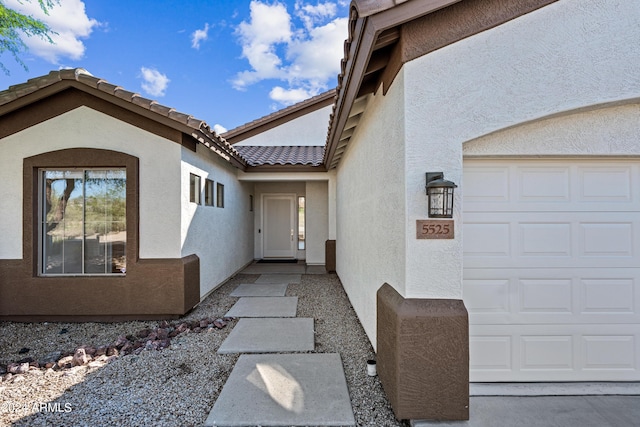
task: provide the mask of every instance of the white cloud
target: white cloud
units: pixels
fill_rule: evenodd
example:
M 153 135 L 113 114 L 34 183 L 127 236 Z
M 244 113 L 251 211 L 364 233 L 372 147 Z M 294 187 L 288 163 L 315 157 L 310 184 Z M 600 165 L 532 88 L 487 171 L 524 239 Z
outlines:
M 316 94 L 302 88 L 285 89 L 279 86 L 275 86 L 270 92 L 269 95 L 271 99 L 285 105 L 290 105 L 302 101 L 311 97 Z
M 308 4 L 301 0 L 295 1 L 295 15 L 291 15 L 284 4 L 277 2 L 269 4 L 260 0 L 252 0 L 250 7 L 251 13 L 248 21 L 243 21 L 235 31 L 242 46 L 243 57 L 247 59 L 251 68 L 238 73 L 232 83 L 233 87 L 239 90 L 245 90 L 249 85 L 265 80 L 275 79 L 286 83 L 287 88 L 276 84 L 270 92 L 271 99 L 283 105 L 289 105 L 327 90 L 329 81 L 337 76 L 340 70 L 340 61 L 343 55 L 343 43 L 347 35 L 347 18 L 336 18 L 337 10 L 337 3 L 331 2 Z
M 193 32 L 192 35 L 192 48 L 197 49 L 199 49 L 201 42 L 206 41 L 208 38 L 208 32 L 210 28 L 208 23 L 205 23 L 205 25 L 203 29 L 199 29 Z
M 21 3 L 17 0 L 7 0 L 3 2 L 7 7 L 17 10 L 24 14 L 32 16 L 45 22 L 56 34 L 51 35 L 54 44 L 40 38 L 23 36 L 22 38 L 32 54 L 40 57 L 54 64 L 59 64 L 60 58 L 66 58 L 74 60 L 79 60 L 84 56 L 85 46 L 82 40 L 89 37 L 94 28 L 101 25 L 98 21 L 87 16 L 84 2 L 80 0 L 65 0 L 53 6 L 49 11 L 48 15 L 42 11 L 37 1 L 25 2 Z
M 250 3 L 250 22 L 243 21 L 236 30 L 242 45 L 242 56 L 248 60 L 253 70 L 240 72 L 232 83 L 235 88 L 241 90 L 249 85 L 266 78 L 279 78 L 285 76 L 280 68 L 282 62 L 276 51 L 277 45 L 288 43 L 292 38 L 290 17 L 284 4 L 276 3 L 270 5 L 255 0 Z
M 302 20 L 307 30 L 311 30 L 316 23 L 325 21 L 323 20 L 334 17 L 337 11 L 337 4 L 328 2 L 324 3 L 319 3 L 316 5 L 305 4 L 298 0 L 295 4 L 295 8 L 297 12 L 297 16 Z
M 167 88 L 170 81 L 166 75 L 161 73 L 157 70 L 151 68 L 141 67 L 141 76 L 143 80 L 142 89 L 147 93 L 153 96 L 160 97 L 164 96 Z
M 223 126 L 219 124 L 215 124 L 213 127 L 213 130 L 219 135 L 227 132 L 229 130 Z

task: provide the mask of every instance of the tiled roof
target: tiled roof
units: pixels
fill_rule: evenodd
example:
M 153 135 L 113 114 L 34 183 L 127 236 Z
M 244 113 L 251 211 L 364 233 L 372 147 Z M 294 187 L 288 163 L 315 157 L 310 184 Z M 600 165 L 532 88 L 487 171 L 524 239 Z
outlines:
M 11 86 L 6 90 L 0 92 L 0 107 L 20 99 L 40 90 L 54 85 L 63 81 L 77 82 L 117 98 L 125 101 L 168 119 L 173 125 L 194 138 L 227 160 L 233 159 L 237 167 L 247 164 L 234 147 L 221 137 L 205 122 L 190 115 L 179 112 L 172 108 L 160 104 L 156 101 L 145 98 L 138 94 L 126 90 L 119 86 L 111 84 L 104 80 L 93 76 L 82 68 L 51 71 L 48 75 L 31 79 L 22 84 Z
M 273 165 L 299 165 L 318 166 L 322 165 L 324 153 L 324 146 L 236 146 L 237 149 L 250 166 Z

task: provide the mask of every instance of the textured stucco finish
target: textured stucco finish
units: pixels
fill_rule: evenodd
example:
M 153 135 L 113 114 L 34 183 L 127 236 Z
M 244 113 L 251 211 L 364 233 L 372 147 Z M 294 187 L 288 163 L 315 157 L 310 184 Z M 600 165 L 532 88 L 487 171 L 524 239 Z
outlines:
M 324 181 L 312 181 L 306 183 L 306 207 L 305 205 L 306 221 L 306 264 L 317 264 L 321 265 L 325 264 L 325 243 L 328 238 L 328 182 Z
M 242 146 L 323 146 L 326 139 L 329 116 L 332 110 L 332 106 L 328 106 L 299 117 L 284 124 L 265 131 L 233 145 Z
M 462 183 L 462 148 L 464 143 L 500 130 L 552 116 L 607 103 L 624 102 L 640 95 L 640 81 L 636 72 L 640 57 L 640 5 L 634 2 L 592 0 L 583 2 L 560 1 L 407 63 L 404 68 L 406 105 L 407 213 L 406 234 L 414 233 L 415 220 L 425 217 L 424 172 L 443 170 L 448 180 Z M 407 240 L 407 269 L 405 298 L 461 298 L 462 261 L 461 208 L 462 185 L 456 192 L 456 239 L 448 242 Z
M 181 258 L 179 228 L 174 225 L 180 222 L 180 165 L 179 161 L 181 149 L 179 145 L 87 107 L 80 107 L 0 140 L 0 179 L 15 184 L 2 186 L 0 193 L 3 203 L 0 215 L 0 259 L 22 259 L 22 181 L 15 177 L 21 177 L 24 158 L 47 152 L 77 147 L 92 148 L 96 147 L 125 153 L 138 157 L 140 178 L 139 254 L 140 258 Z
M 493 133 L 465 143 L 463 147 L 464 157 L 483 156 L 535 156 L 539 155 L 566 156 L 584 155 L 603 156 L 615 156 L 640 155 L 640 146 L 638 142 L 638 131 L 640 124 L 640 99 L 632 104 L 605 106 L 587 111 L 577 111 L 532 122 Z
M 387 283 L 377 291 L 377 371 L 397 419 L 469 420 L 469 336 L 468 315 L 462 300 L 436 299 L 405 299 Z
M 405 218 L 405 194 L 404 123 L 401 113 L 404 109 L 403 78 L 401 73 L 385 97 L 380 92 L 371 99 L 337 171 L 336 205 L 337 211 L 336 270 L 370 340 L 375 345 L 376 302 L 375 293 L 381 284 L 387 282 L 403 295 L 405 279 L 406 240 L 404 228 Z
M 181 200 L 182 212 L 180 224 L 182 255 L 196 254 L 200 259 L 200 296 L 205 295 L 236 272 L 253 259 L 253 235 L 252 231 L 254 213 L 250 211 L 250 195 L 253 189 L 253 184 L 238 181 L 235 176 L 235 170 L 207 148 L 198 144 L 196 153 L 182 147 L 181 156 Z M 205 178 L 214 181 L 214 192 L 217 191 L 217 183 L 224 184 L 224 208 L 204 205 Z M 201 176 L 201 205 L 189 202 L 190 173 Z
M 375 347 L 375 290 L 386 281 L 405 298 L 447 299 L 460 300 L 462 296 L 462 232 L 463 156 L 528 155 L 637 155 L 638 100 L 640 89 L 637 66 L 640 61 L 640 4 L 635 2 L 599 0 L 579 1 L 561 0 L 503 24 L 444 47 L 405 64 L 384 97 L 378 92 L 371 100 L 338 168 L 337 197 L 337 272 L 367 333 Z M 457 183 L 454 214 L 455 240 L 415 240 L 416 219 L 427 219 L 427 199 L 425 193 L 425 172 L 443 171 L 446 178 Z

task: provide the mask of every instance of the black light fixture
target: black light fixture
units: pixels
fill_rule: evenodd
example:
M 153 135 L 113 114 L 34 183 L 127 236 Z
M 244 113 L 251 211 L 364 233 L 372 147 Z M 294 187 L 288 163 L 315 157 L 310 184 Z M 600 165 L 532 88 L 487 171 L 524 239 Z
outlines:
M 426 172 L 426 193 L 428 197 L 428 216 L 431 218 L 452 218 L 453 216 L 454 188 L 458 186 L 451 181 L 445 180 L 443 172 Z

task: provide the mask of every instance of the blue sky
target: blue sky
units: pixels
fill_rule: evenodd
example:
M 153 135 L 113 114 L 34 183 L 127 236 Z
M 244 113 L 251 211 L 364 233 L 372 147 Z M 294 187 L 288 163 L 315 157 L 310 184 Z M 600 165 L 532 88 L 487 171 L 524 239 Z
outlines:
M 30 50 L 20 56 L 30 70 L 24 71 L 7 52 L 0 57 L 0 61 L 11 71 L 9 76 L 0 73 L 0 90 L 62 68 L 82 67 L 94 75 L 206 121 L 212 126 L 217 125 L 230 129 L 335 87 L 347 31 L 348 0 L 208 0 L 171 1 L 167 0 L 60 0 L 48 16 L 42 14 L 35 0 L 1 0 L 5 5 L 42 18 L 56 33 L 53 45 L 34 38 L 23 38 Z

